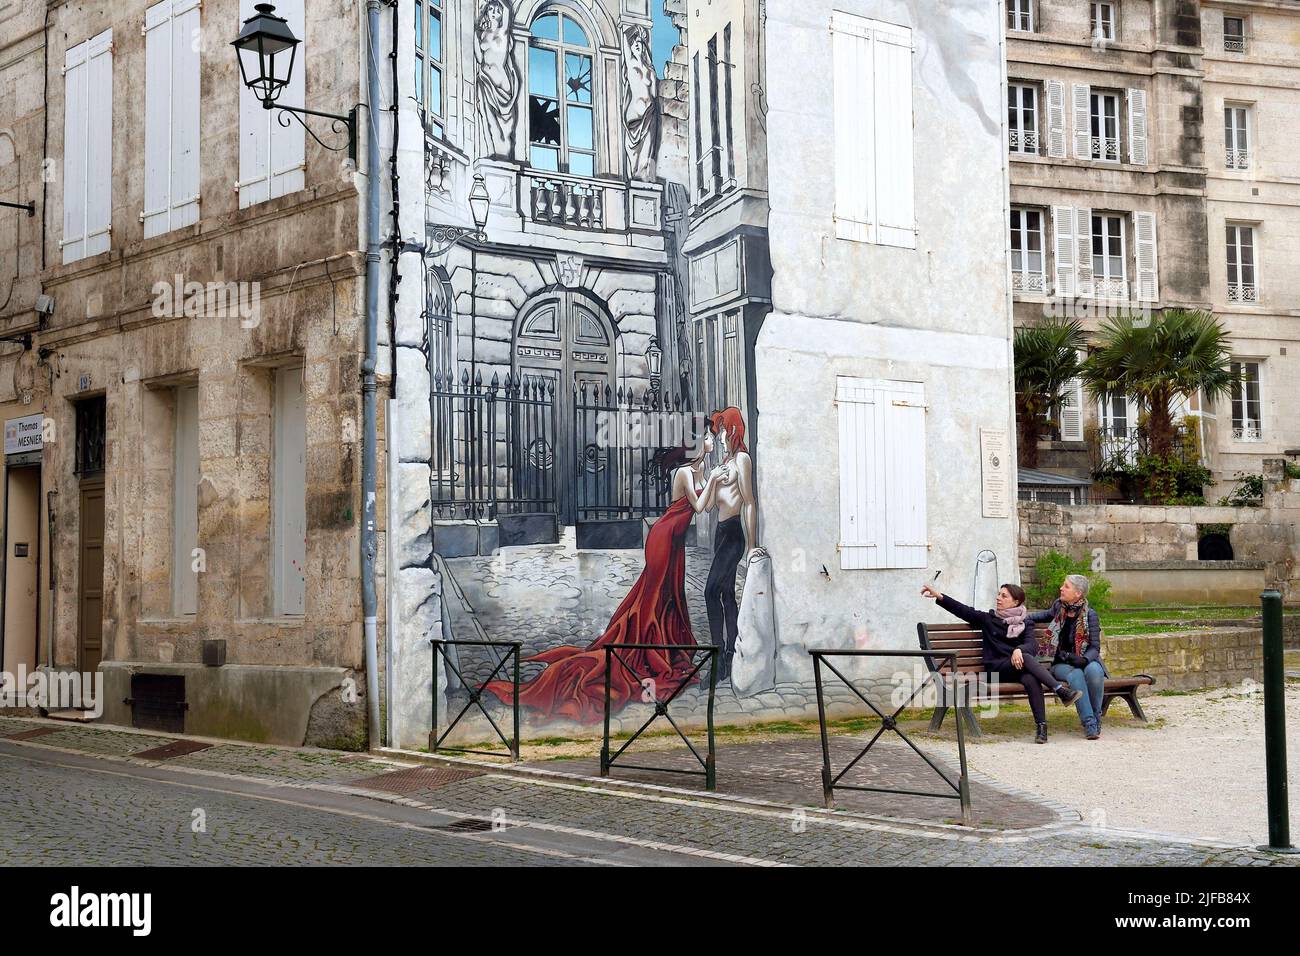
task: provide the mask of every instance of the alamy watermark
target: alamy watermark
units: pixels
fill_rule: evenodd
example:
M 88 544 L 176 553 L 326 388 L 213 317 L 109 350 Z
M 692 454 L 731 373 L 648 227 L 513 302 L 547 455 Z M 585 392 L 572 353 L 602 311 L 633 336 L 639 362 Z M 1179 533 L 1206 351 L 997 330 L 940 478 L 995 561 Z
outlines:
M 239 318 L 242 329 L 250 329 L 260 325 L 260 282 L 211 282 L 185 281 L 182 275 L 176 274 L 173 281 L 160 280 L 153 285 L 152 315 L 157 318 L 171 317 L 210 318 Z
M 87 673 L 38 670 L 28 673 L 25 664 L 20 664 L 16 672 L 0 671 L 0 708 L 17 707 L 39 708 L 47 710 L 82 710 L 95 719 L 103 715 L 104 677 L 102 672 Z

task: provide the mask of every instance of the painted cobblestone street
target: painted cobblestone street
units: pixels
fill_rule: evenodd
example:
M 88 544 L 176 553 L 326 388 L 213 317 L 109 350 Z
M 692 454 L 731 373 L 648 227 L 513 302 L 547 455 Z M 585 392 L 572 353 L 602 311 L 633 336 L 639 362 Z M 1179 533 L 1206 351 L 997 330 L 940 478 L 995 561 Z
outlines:
M 1223 844 L 1180 842 L 1061 821 L 1001 832 L 911 825 L 771 806 L 717 803 L 665 791 L 619 789 L 551 778 L 526 779 L 484 768 L 453 773 L 366 755 L 222 744 L 171 760 L 145 762 L 128 756 L 158 747 L 170 737 L 69 727 L 18 743 L 12 735 L 55 723 L 3 718 L 0 726 L 0 864 L 135 863 L 564 865 L 569 864 L 952 864 L 1275 865 L 1293 861 Z

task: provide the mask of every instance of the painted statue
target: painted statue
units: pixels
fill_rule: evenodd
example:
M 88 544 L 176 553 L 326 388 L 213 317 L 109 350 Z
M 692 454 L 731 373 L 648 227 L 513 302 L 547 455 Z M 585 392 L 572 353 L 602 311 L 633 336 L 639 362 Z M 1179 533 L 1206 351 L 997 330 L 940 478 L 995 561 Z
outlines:
M 653 182 L 655 178 L 657 155 L 659 150 L 661 117 L 659 112 L 658 89 L 659 80 L 654 65 L 649 31 L 643 26 L 630 26 L 623 33 L 623 107 L 626 136 L 625 146 L 630 177 L 635 180 Z
M 513 13 L 510 4 L 502 0 L 483 0 L 476 24 L 477 54 L 476 113 L 486 154 L 493 159 L 512 159 L 517 121 L 517 103 L 522 83 L 512 50 Z
M 611 714 L 647 693 L 643 679 L 651 680 L 655 699 L 666 699 L 694 669 L 692 653 L 672 650 L 674 646 L 695 646 L 685 591 L 686 533 L 695 516 L 712 508 L 720 488 L 729 479 L 722 465 L 709 472 L 707 463 L 715 444 L 708 428 L 682 446 L 659 451 L 655 461 L 671 484 L 672 503 L 654 524 L 646 539 L 644 569 L 599 638 L 585 648 L 564 645 L 531 657 L 527 660 L 548 665 L 540 675 L 520 687 L 519 702 L 545 719 L 564 718 L 588 724 L 603 720 L 608 645 L 649 644 L 657 647 L 623 652 L 626 668 L 615 662 L 609 674 Z M 506 703 L 512 701 L 513 683 L 495 680 L 485 688 Z

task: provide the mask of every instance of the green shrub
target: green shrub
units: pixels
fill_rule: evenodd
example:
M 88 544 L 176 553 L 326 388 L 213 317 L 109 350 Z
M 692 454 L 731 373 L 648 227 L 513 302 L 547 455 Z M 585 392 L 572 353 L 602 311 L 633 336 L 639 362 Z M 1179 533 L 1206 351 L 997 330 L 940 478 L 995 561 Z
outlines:
M 1090 563 L 1081 559 L 1077 560 L 1055 551 L 1049 551 L 1039 557 L 1035 566 L 1037 583 L 1026 587 L 1027 602 L 1031 610 L 1048 609 L 1058 597 L 1059 588 L 1069 574 L 1082 574 L 1090 580 L 1088 599 L 1090 606 L 1099 612 L 1107 611 L 1112 605 L 1110 597 L 1111 581 L 1104 576 L 1092 570 Z
M 1262 474 L 1250 474 L 1239 471 L 1236 476 L 1237 484 L 1233 491 L 1228 495 L 1220 498 L 1218 504 L 1222 506 L 1245 507 L 1261 507 L 1264 493 L 1264 479 Z

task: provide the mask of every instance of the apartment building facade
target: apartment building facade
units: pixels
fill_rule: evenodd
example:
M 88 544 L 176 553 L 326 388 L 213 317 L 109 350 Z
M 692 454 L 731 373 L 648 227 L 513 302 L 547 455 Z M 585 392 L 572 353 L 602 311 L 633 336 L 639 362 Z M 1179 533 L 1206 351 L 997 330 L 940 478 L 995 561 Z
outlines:
M 1294 246 L 1294 189 L 1286 183 L 1293 160 L 1284 146 L 1296 51 L 1288 30 L 1298 11 L 1280 4 L 1206 4 L 1155 0 L 1006 0 L 1008 147 L 1011 158 L 1010 250 L 1017 325 L 1052 314 L 1080 319 L 1093 333 L 1107 314 L 1181 307 L 1211 309 L 1224 320 L 1244 382 L 1216 407 L 1196 395 L 1179 413 L 1193 416 L 1216 484 L 1209 494 L 1224 493 L 1238 472 L 1259 473 L 1264 458 L 1277 455 L 1300 439 L 1280 406 L 1288 373 L 1287 348 L 1299 328 L 1292 320 L 1298 299 L 1286 276 L 1277 276 L 1267 302 L 1259 301 L 1260 244 L 1266 217 L 1277 221 L 1270 235 L 1282 257 Z M 1058 419 L 1058 434 L 1039 452 L 1046 467 L 1077 474 L 1131 444 L 1142 410 L 1134 399 L 1119 394 L 1094 401 L 1076 382 Z M 1258 155 L 1261 103 L 1267 103 L 1274 155 Z M 1273 34 L 1254 45 L 1259 64 L 1251 64 L 1245 23 Z M 1259 18 L 1243 10 L 1260 5 Z
M 249 0 L 162 0 L 152 3 L 18 0 L 0 5 L 5 45 L 0 58 L 0 197 L 35 201 L 34 216 L 4 211 L 0 228 L 0 268 L 18 276 L 0 305 L 0 394 L 6 426 L 5 669 L 19 665 L 104 675 L 103 718 L 110 722 L 256 740 L 358 747 L 366 743 L 359 573 L 360 369 L 364 264 L 358 176 L 328 134 L 265 108 L 242 83 L 232 41 L 254 9 Z M 343 114 L 362 98 L 365 5 L 320 5 L 284 0 L 276 8 L 302 43 L 283 103 Z

